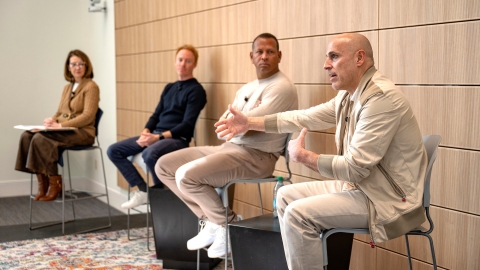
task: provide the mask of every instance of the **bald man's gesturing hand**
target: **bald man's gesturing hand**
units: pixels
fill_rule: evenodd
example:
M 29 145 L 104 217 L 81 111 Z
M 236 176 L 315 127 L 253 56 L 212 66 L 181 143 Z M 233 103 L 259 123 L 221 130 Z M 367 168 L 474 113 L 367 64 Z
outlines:
M 303 128 L 300 133 L 298 137 L 295 139 L 289 141 L 288 148 L 289 153 L 291 161 L 302 163 L 304 153 L 305 149 L 305 137 L 307 132 L 307 128 Z
M 309 150 L 305 149 L 305 139 L 307 132 L 307 128 L 303 128 L 297 138 L 289 142 L 288 149 L 291 160 L 295 162 L 301 163 L 313 170 L 318 172 L 317 162 L 319 155 Z

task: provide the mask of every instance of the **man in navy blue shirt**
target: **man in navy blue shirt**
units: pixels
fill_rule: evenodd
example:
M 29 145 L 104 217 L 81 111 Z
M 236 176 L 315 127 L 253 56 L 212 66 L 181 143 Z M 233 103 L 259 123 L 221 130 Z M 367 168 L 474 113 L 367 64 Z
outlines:
M 107 151 L 108 156 L 128 182 L 131 187 L 137 186 L 139 188 L 128 202 L 121 204 L 122 208 L 129 209 L 147 202 L 147 184 L 128 158 L 141 152 L 145 163 L 151 173 L 155 185 L 163 186 L 154 171 L 154 167 L 158 159 L 165 154 L 187 147 L 194 133 L 195 124 L 200 112 L 206 104 L 206 93 L 202 86 L 193 76 L 193 71 L 197 64 L 198 56 L 197 50 L 192 45 L 184 45 L 177 49 L 175 65 L 179 81 L 167 84 L 162 93 L 158 104 L 154 112 L 147 122 L 144 129 L 139 136 L 132 137 L 116 143 L 110 146 Z

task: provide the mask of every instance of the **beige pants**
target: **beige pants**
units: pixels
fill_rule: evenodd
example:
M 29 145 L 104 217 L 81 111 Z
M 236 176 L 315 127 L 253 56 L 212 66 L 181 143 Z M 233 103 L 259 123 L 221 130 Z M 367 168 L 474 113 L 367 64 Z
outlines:
M 342 192 L 343 181 L 313 181 L 310 182 L 284 186 L 280 190 L 277 198 L 279 219 L 283 243 L 288 266 L 290 270 L 302 270 L 323 269 L 322 243 L 319 235 L 322 230 L 339 227 L 348 228 L 368 228 L 368 212 L 366 199 L 364 195 L 358 190 Z
M 272 175 L 277 158 L 271 154 L 227 142 L 219 146 L 206 146 L 185 148 L 168 154 L 161 157 L 157 162 L 155 167 L 155 171 L 159 179 L 175 193 L 178 197 L 184 201 L 197 217 L 208 220 L 215 224 L 221 225 L 225 224 L 225 208 L 215 188 L 223 187 L 228 183 L 236 179 L 241 179 L 264 178 Z M 233 211 L 229 210 L 228 219 L 229 222 L 236 220 L 236 215 Z

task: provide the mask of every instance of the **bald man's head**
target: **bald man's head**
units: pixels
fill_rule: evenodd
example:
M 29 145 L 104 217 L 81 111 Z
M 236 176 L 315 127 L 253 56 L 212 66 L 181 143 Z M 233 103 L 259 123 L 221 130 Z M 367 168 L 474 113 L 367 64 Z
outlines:
M 367 70 L 374 65 L 373 53 L 371 45 L 369 41 L 365 36 L 355 33 L 346 33 L 334 37 L 329 44 L 326 54 L 327 58 L 324 65 L 324 69 L 326 69 L 329 75 L 333 88 L 337 90 L 346 90 L 353 94 L 357 87 L 361 79 Z
M 343 43 L 349 51 L 353 53 L 357 51 L 361 50 L 365 51 L 366 56 L 371 63 L 367 63 L 370 65 L 368 66 L 374 65 L 374 63 L 373 50 L 370 42 L 364 35 L 356 33 L 346 33 L 335 36 L 332 40 L 332 42 L 336 40 L 337 40 Z

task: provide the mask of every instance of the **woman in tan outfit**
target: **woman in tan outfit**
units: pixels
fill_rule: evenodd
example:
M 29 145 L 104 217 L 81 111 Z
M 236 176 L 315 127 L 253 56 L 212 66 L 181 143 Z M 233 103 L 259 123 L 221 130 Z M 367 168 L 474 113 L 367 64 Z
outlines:
M 91 63 L 87 55 L 79 50 L 74 50 L 69 52 L 64 67 L 64 77 L 69 83 L 64 88 L 58 109 L 52 118 L 46 118 L 43 123 L 45 127 L 53 128 L 62 127 L 74 127 L 78 129 L 70 131 L 36 132 L 26 131 L 21 135 L 15 170 L 36 174 L 38 181 L 38 191 L 34 200 L 47 201 L 54 200 L 61 191 L 62 178 L 58 173 L 57 163 L 59 159 L 59 148 L 70 147 L 76 145 L 93 145 L 95 137 L 95 119 L 98 108 L 99 98 L 99 89 L 96 83 L 92 79 L 94 75 Z

